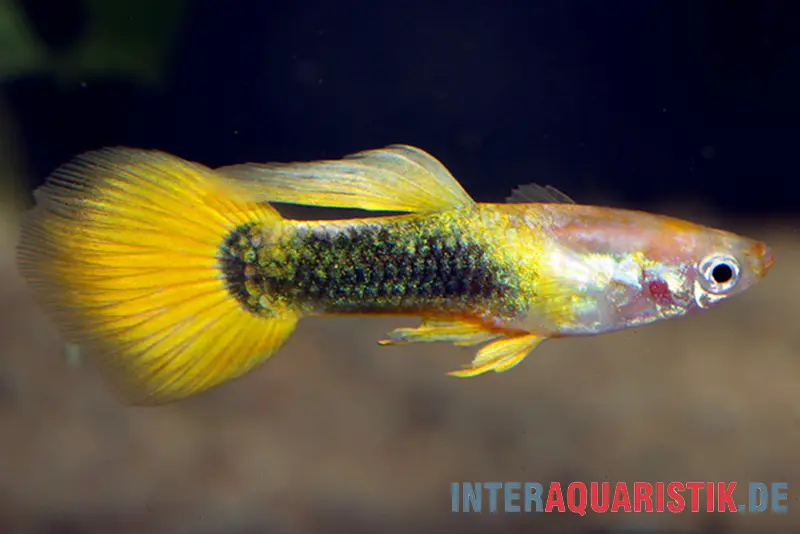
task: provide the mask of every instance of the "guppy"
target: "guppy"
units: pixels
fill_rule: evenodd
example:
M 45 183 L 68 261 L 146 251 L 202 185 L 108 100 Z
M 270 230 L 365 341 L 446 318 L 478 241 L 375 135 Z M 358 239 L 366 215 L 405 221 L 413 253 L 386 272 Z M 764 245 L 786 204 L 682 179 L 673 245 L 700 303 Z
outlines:
M 19 267 L 40 303 L 49 310 L 69 340 L 96 355 L 131 404 L 159 404 L 187 397 L 247 373 L 280 350 L 302 317 L 328 315 L 413 315 L 423 319 L 419 327 L 395 329 L 380 344 L 391 345 L 437 341 L 482 346 L 469 366 L 449 374 L 465 377 L 511 369 L 545 339 L 603 333 L 691 314 L 746 290 L 767 273 L 774 261 L 770 249 L 758 241 L 662 215 L 578 204 L 554 188 L 530 184 L 516 189 L 506 203 L 476 203 L 437 159 L 416 147 L 394 145 L 329 161 L 235 165 L 214 170 L 158 151 L 112 148 L 86 153 L 56 170 L 37 194 L 38 205 L 24 217 L 18 255 Z M 340 220 L 291 220 L 282 217 L 271 203 L 383 211 L 393 215 Z

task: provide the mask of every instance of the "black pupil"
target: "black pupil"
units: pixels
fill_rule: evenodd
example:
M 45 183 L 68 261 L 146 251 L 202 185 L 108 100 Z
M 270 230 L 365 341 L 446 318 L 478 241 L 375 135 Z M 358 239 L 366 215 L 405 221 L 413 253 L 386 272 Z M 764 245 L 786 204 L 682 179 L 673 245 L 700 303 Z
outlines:
M 723 284 L 729 282 L 733 277 L 733 269 L 727 264 L 723 263 L 714 267 L 711 274 L 715 282 L 719 284 Z

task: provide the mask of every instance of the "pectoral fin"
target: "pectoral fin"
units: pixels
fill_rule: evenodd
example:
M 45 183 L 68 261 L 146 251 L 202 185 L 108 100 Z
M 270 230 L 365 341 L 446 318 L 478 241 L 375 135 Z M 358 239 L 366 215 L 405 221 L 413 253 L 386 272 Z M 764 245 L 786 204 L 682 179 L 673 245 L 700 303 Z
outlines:
M 243 164 L 221 167 L 218 171 L 238 181 L 257 201 L 283 203 L 322 207 L 349 208 L 377 211 L 416 212 L 433 212 L 474 207 L 475 203 L 442 163 L 421 149 L 404 145 L 392 145 L 386 148 L 359 152 L 338 160 L 287 163 Z

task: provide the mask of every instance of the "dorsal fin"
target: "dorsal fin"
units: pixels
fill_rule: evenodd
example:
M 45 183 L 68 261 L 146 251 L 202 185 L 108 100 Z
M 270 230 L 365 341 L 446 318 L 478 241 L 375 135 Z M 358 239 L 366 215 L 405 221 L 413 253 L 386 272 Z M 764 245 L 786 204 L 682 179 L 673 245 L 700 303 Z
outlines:
M 368 210 L 410 212 L 432 212 L 473 207 L 475 203 L 442 163 L 421 149 L 405 145 L 392 145 L 382 149 L 364 151 L 336 160 L 288 163 L 242 164 L 223 167 L 217 170 L 235 179 L 253 196 L 252 200 L 322 207 L 349 208 Z
M 517 187 L 506 200 L 509 203 L 569 203 L 574 204 L 575 202 L 572 198 L 554 187 L 549 185 L 543 186 L 533 183 L 522 185 Z

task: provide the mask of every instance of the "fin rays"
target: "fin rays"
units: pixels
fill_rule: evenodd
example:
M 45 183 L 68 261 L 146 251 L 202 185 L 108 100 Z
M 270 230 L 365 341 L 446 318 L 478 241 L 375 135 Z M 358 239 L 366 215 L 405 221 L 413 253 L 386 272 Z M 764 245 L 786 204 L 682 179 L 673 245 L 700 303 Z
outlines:
M 392 145 L 383 149 L 363 151 L 338 160 L 290 163 L 240 164 L 216 169 L 236 180 L 255 200 L 322 207 L 351 208 L 375 211 L 432 212 L 454 209 L 470 209 L 476 204 L 445 167 L 431 155 L 417 148 L 404 145 Z
M 36 195 L 38 203 L 24 221 L 18 255 L 20 270 L 43 305 L 50 309 L 69 340 L 95 354 L 110 378 L 132 404 L 157 404 L 177 400 L 238 377 L 259 365 L 282 346 L 294 330 L 298 317 L 288 310 L 275 310 L 272 318 L 258 316 L 244 309 L 228 290 L 218 264 L 218 251 L 224 237 L 238 225 L 256 223 L 267 229 L 279 229 L 281 218 L 271 206 L 247 200 L 235 183 L 204 167 L 158 152 L 128 149 L 106 149 L 84 155 L 56 171 Z
M 468 367 L 461 370 L 448 372 L 450 376 L 465 378 L 474 377 L 490 371 L 504 372 L 518 365 L 544 338 L 531 334 L 526 334 L 507 337 L 491 342 L 482 348 Z
M 492 371 L 499 372 L 507 371 L 517 365 L 546 338 L 535 334 L 506 331 L 489 328 L 477 322 L 463 321 L 440 321 L 427 319 L 417 328 L 399 328 L 391 331 L 385 339 L 378 341 L 382 345 L 400 345 L 424 342 L 450 342 L 458 346 L 473 346 L 481 343 L 489 342 L 480 349 L 474 359 L 465 369 L 449 372 L 448 375 L 462 378 L 473 377 Z
M 550 185 L 543 186 L 533 183 L 518 186 L 505 200 L 510 203 L 564 203 L 575 204 L 574 200 L 563 192 Z

